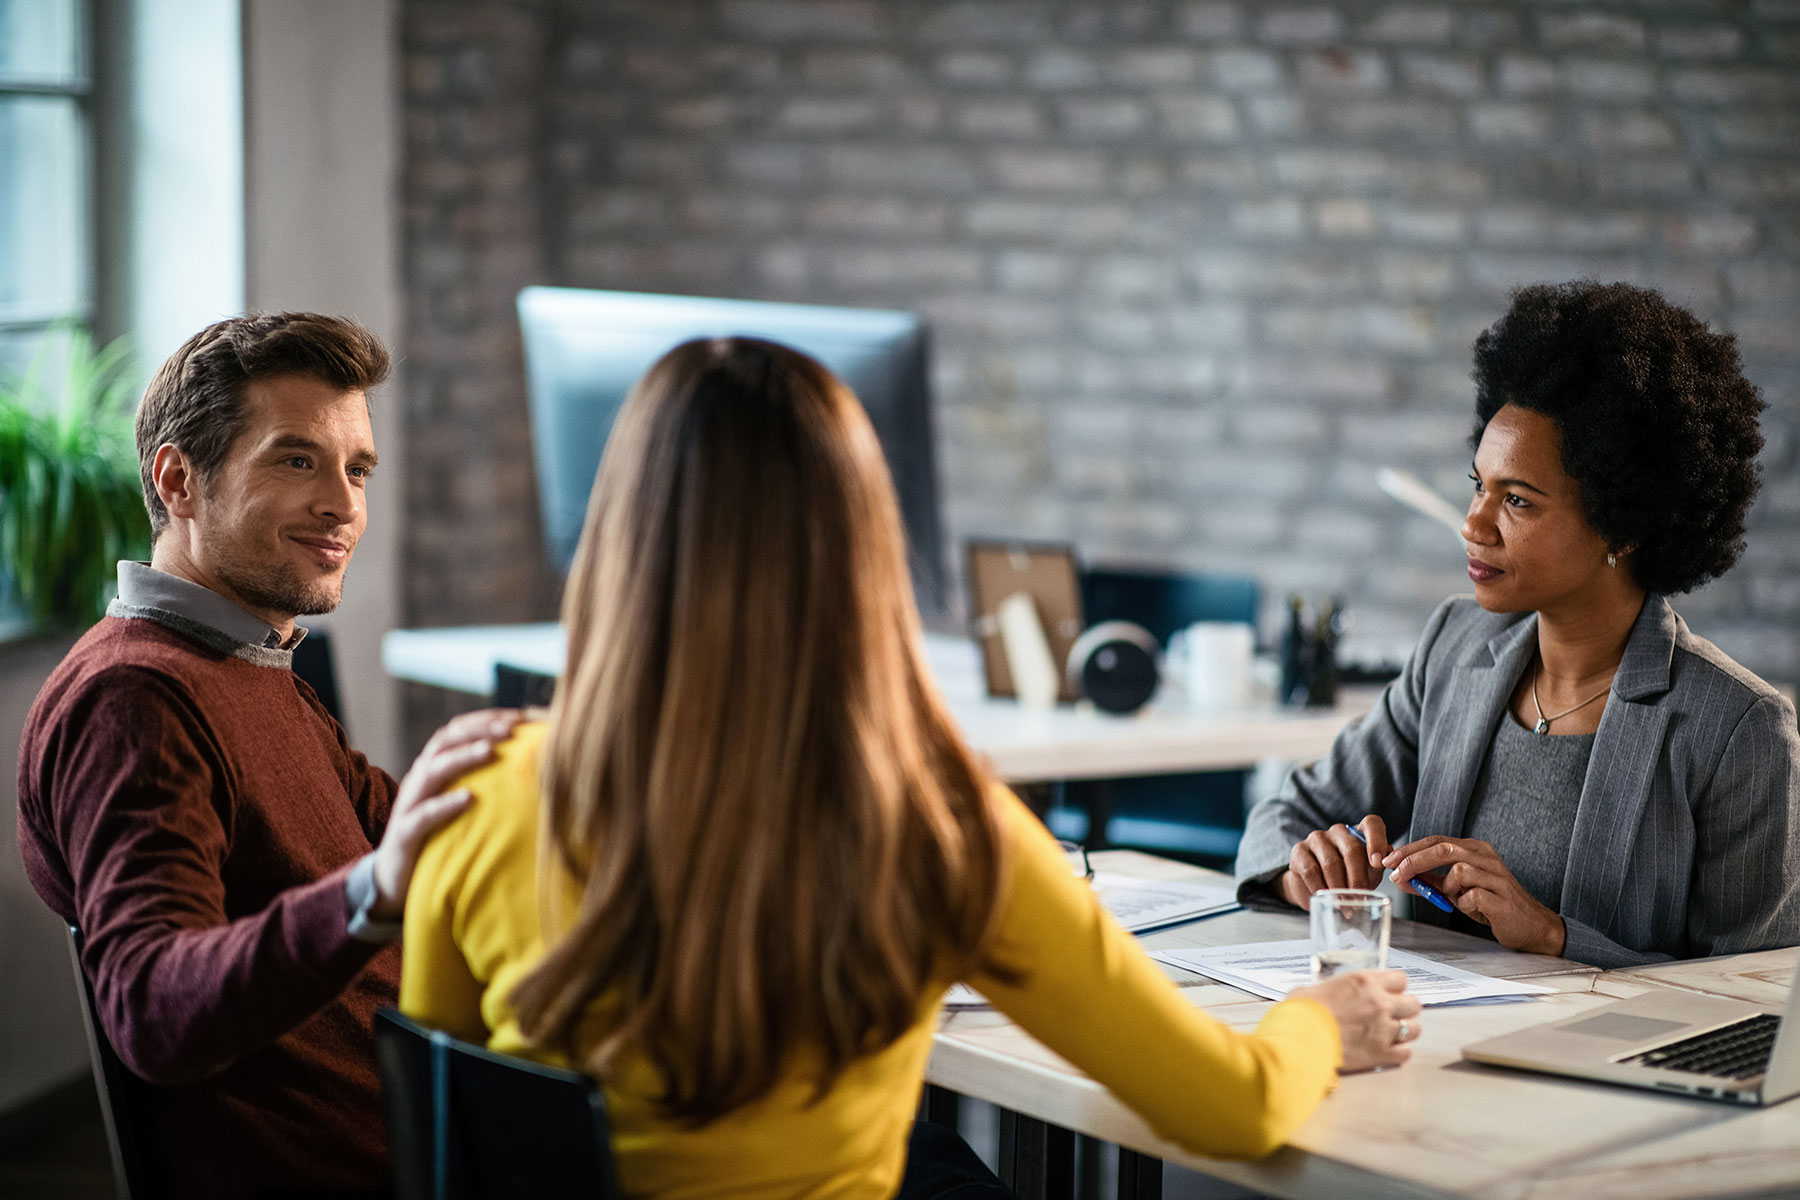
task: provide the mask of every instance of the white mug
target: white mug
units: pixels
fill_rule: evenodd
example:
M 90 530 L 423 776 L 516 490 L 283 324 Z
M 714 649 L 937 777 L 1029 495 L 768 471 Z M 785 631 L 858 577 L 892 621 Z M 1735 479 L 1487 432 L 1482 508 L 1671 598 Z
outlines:
M 1186 685 L 1190 706 L 1205 710 L 1222 710 L 1243 707 L 1249 703 L 1254 635 L 1250 625 L 1239 622 L 1199 622 L 1184 629 L 1186 649 Z

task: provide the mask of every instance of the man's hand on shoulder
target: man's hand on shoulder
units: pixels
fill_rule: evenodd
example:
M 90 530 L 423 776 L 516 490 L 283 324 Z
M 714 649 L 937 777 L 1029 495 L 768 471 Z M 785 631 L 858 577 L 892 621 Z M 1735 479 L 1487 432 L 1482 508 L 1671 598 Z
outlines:
M 420 854 L 432 834 L 464 811 L 472 796 L 466 789 L 444 790 L 455 778 L 492 759 L 496 742 L 504 740 L 524 717 L 518 710 L 485 710 L 456 717 L 434 734 L 402 780 L 381 842 L 375 851 L 374 878 L 376 897 L 369 916 L 382 922 L 398 921 L 403 911 L 406 894 Z

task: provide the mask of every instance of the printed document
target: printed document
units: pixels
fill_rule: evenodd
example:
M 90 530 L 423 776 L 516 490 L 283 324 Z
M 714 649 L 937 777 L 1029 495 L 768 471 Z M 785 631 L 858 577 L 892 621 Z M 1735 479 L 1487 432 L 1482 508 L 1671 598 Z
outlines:
M 1234 884 L 1219 885 L 1187 880 L 1150 880 L 1101 872 L 1095 875 L 1092 885 L 1102 904 L 1127 931 L 1136 933 L 1239 908 Z
M 1151 956 L 1158 961 L 1193 971 L 1259 996 L 1277 1000 L 1284 999 L 1290 990 L 1311 984 L 1310 943 L 1307 939 L 1204 948 L 1152 951 Z M 1516 1001 L 1553 991 L 1540 985 L 1480 975 L 1403 950 L 1391 949 L 1388 958 L 1389 967 L 1406 971 L 1409 989 L 1426 1006 Z
M 1219 885 L 1187 880 L 1152 880 L 1101 872 L 1090 882 L 1100 902 L 1128 932 L 1142 933 L 1185 921 L 1238 909 L 1234 884 Z M 987 1002 L 979 993 L 963 984 L 955 984 L 944 1000 L 948 1008 L 983 1007 Z

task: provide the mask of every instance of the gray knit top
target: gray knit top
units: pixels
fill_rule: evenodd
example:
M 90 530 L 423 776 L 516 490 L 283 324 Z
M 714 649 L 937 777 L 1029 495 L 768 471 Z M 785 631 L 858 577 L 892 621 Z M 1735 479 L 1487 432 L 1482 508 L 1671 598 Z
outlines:
M 1578 803 L 1596 735 L 1539 735 L 1521 726 L 1509 715 L 1504 715 L 1472 793 L 1465 820 L 1464 836 L 1491 843 L 1515 878 L 1538 901 L 1553 910 L 1558 910 Z

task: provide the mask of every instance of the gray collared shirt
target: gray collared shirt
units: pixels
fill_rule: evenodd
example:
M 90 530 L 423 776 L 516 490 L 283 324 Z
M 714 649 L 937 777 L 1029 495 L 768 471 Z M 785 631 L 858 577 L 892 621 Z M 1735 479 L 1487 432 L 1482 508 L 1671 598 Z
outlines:
M 122 560 L 117 565 L 118 603 L 136 614 L 166 614 L 211 631 L 237 644 L 267 650 L 292 651 L 306 635 L 306 628 L 296 625 L 293 636 L 284 642 L 278 631 L 219 594 L 199 584 L 152 567 L 149 563 Z M 360 940 L 379 943 L 391 940 L 400 933 L 400 923 L 377 921 L 370 914 L 378 896 L 373 874 L 375 858 L 373 851 L 357 861 L 346 880 L 346 902 L 349 935 Z
M 270 649 L 292 649 L 305 635 L 305 629 L 296 624 L 294 636 L 284 643 L 280 632 L 219 594 L 199 584 L 153 567 L 149 563 L 125 560 L 117 565 L 118 599 L 125 604 L 137 609 L 153 609 L 173 614 L 212 629 L 239 643 Z

